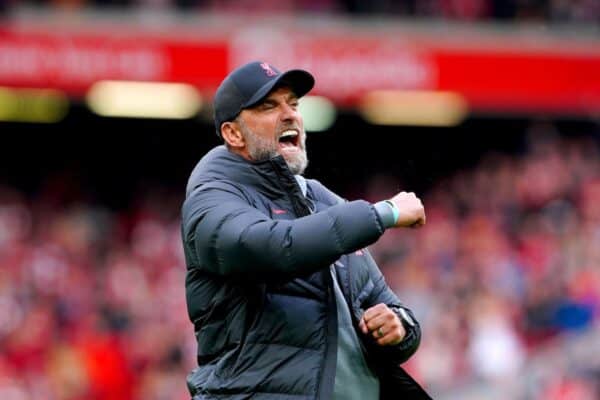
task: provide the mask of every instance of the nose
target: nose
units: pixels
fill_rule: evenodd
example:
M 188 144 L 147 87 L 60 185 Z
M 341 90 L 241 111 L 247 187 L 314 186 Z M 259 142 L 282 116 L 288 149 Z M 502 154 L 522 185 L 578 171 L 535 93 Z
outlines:
M 298 121 L 300 117 L 298 110 L 294 107 L 286 103 L 283 103 L 281 115 L 281 120 L 284 121 Z

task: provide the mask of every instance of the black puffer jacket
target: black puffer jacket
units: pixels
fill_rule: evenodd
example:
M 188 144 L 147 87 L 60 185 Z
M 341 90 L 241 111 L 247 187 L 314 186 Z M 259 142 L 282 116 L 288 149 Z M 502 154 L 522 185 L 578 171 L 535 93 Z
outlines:
M 344 202 L 317 181 L 309 180 L 307 198 L 303 196 L 295 179 L 280 156 L 261 163 L 251 163 L 220 146 L 208 153 L 195 168 L 190 178 L 182 211 L 182 233 L 187 266 L 186 289 L 189 316 L 193 322 L 198 343 L 198 367 L 187 378 L 194 399 L 330 399 L 335 375 L 337 343 L 337 315 L 330 270 L 334 268 L 364 347 L 367 358 L 380 377 L 383 398 L 412 398 L 426 394 L 398 365 L 416 352 L 420 339 L 420 327 L 408 327 L 407 337 L 396 347 L 380 347 L 359 332 L 357 324 L 364 310 L 378 303 L 384 303 L 396 310 L 403 306 L 387 285 L 365 247 L 378 239 L 384 230 L 373 206 L 365 201 Z

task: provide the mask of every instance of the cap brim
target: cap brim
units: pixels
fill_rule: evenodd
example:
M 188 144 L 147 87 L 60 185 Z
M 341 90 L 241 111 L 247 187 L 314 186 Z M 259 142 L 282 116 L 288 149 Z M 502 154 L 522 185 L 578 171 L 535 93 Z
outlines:
M 270 81 L 259 89 L 243 106 L 243 108 L 249 108 L 259 103 L 274 89 L 281 86 L 289 86 L 298 97 L 302 97 L 311 90 L 314 86 L 315 81 L 313 76 L 309 72 L 302 70 L 289 70 L 282 74 L 274 80 Z

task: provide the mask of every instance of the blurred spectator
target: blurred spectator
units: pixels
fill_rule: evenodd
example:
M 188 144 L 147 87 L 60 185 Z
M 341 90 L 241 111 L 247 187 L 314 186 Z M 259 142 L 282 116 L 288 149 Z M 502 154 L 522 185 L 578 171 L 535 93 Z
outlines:
M 490 21 L 550 23 L 584 23 L 592 26 L 600 21 L 600 3 L 596 0 L 375 0 L 369 1 L 351 0 L 270 0 L 261 2 L 246 0 L 0 0 L 0 16 L 3 9 L 24 4 L 39 6 L 49 5 L 53 8 L 74 10 L 88 7 L 101 9 L 109 7 L 184 10 L 197 10 L 201 12 L 219 12 L 247 14 L 273 14 L 322 13 L 360 15 L 395 16 L 464 21 Z

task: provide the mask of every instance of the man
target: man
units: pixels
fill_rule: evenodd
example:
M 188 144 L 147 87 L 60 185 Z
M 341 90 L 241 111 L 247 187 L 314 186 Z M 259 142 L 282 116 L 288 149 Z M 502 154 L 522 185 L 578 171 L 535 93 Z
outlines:
M 189 316 L 194 324 L 198 347 L 198 366 L 187 378 L 193 399 L 368 399 L 430 398 L 399 366 L 415 352 L 420 342 L 420 329 L 411 311 L 403 305 L 389 288 L 365 247 L 375 242 L 387 228 L 422 226 L 426 222 L 423 206 L 415 194 L 402 192 L 391 199 L 373 205 L 365 201 L 346 202 L 319 183 L 302 177 L 307 161 L 303 122 L 298 110 L 298 99 L 312 89 L 315 80 L 307 71 L 293 70 L 282 73 L 267 63 L 253 62 L 234 70 L 220 85 L 214 99 L 216 130 L 225 143 L 205 155 L 191 173 L 182 210 L 182 235 L 187 265 L 186 290 Z

